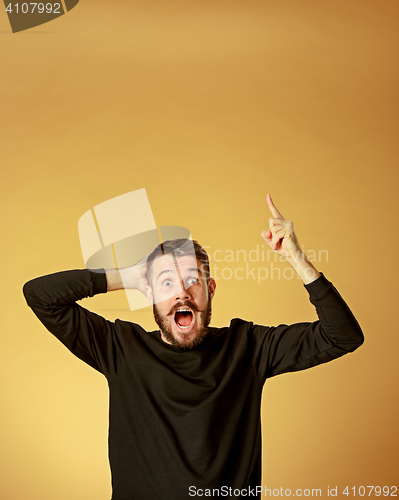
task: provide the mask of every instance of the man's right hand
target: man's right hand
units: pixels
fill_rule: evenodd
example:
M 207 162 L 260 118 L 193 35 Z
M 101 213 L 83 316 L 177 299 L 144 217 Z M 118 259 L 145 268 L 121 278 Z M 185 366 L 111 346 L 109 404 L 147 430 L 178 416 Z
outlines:
M 144 258 L 133 266 L 119 269 L 110 269 L 106 270 L 107 287 L 107 291 L 110 291 L 122 289 L 137 289 L 145 295 L 146 293 L 146 286 L 148 285 L 147 276 L 147 264 L 146 266 L 147 257 Z

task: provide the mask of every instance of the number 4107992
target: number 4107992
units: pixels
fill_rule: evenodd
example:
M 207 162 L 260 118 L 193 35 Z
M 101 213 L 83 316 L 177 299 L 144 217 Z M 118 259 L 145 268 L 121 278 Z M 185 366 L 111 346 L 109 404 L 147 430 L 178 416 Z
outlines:
M 13 13 L 13 6 L 16 13 L 34 13 L 35 11 L 39 13 L 47 13 L 62 14 L 61 10 L 60 12 L 61 4 L 59 3 L 45 3 L 47 4 L 41 3 L 27 3 L 17 4 L 19 3 L 14 4 L 10 3 L 6 8 L 7 13 Z

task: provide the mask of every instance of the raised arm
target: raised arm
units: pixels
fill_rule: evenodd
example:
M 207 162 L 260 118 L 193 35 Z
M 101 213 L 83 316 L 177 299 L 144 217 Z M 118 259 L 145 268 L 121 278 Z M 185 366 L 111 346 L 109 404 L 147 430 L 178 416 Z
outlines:
M 65 345 L 71 352 L 94 368 L 107 376 L 111 376 L 115 373 L 122 361 L 120 357 L 115 355 L 116 329 L 114 323 L 82 307 L 76 302 L 86 297 L 90 297 L 107 291 L 107 282 L 104 270 L 91 271 L 85 269 L 59 272 L 34 279 L 26 283 L 22 289 L 27 302 L 43 325 Z
M 363 333 L 359 324 L 345 301 L 330 281 L 311 264 L 300 247 L 292 222 L 284 219 L 273 203 L 271 196 L 267 195 L 267 202 L 273 217 L 269 219 L 269 230 L 262 233 L 264 239 L 273 250 L 285 257 L 296 270 L 309 294 L 309 299 L 316 309 L 318 321 L 298 323 L 290 325 L 282 324 L 272 328 L 254 325 L 251 331 L 254 339 L 255 351 L 254 366 L 262 379 L 286 372 L 302 370 L 337 358 L 358 348 L 364 341 Z

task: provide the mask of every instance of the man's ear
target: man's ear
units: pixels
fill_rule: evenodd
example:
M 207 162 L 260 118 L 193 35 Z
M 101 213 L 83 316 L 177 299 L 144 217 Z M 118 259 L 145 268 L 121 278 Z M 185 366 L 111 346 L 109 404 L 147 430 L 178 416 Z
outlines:
M 151 285 L 146 285 L 146 294 L 147 298 L 152 306 L 154 304 L 153 297 L 153 292 L 151 287 L 149 286 Z
M 214 279 L 212 278 L 209 279 L 208 287 L 208 291 L 210 300 L 212 300 L 214 296 L 216 287 L 216 283 Z

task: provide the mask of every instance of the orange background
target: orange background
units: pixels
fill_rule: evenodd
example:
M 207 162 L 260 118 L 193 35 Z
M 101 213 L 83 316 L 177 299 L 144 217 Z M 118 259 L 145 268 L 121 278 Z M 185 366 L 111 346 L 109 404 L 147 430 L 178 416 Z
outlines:
M 397 289 L 398 91 L 398 1 L 251 0 L 125 1 L 82 0 L 72 11 L 50 23 L 13 35 L 4 10 L 0 16 L 0 38 L 2 45 L 1 199 L 2 271 L 1 306 L 1 500 L 109 500 L 111 489 L 107 454 L 108 392 L 105 378 L 76 358 L 39 323 L 23 300 L 22 285 L 33 277 L 65 269 L 84 267 L 77 230 L 78 218 L 95 205 L 126 192 L 146 188 L 157 224 L 187 226 L 195 239 L 214 250 L 251 250 L 264 243 L 259 234 L 269 224 L 265 196 L 269 191 L 283 216 L 294 221 L 298 237 L 305 250 L 329 251 L 316 265 L 346 298 L 363 329 L 367 341 L 358 351 L 328 364 L 267 381 L 262 410 L 263 436 L 263 484 L 270 488 L 321 488 L 326 498 L 328 487 L 398 485 L 398 364 Z M 224 326 L 233 316 L 268 325 L 316 320 L 315 312 L 299 279 L 219 280 L 214 304 L 213 326 Z M 110 319 L 121 317 L 154 329 L 151 308 L 130 312 L 123 291 L 83 300 L 83 305 Z M 222 264 L 235 269 L 246 264 L 242 261 Z

